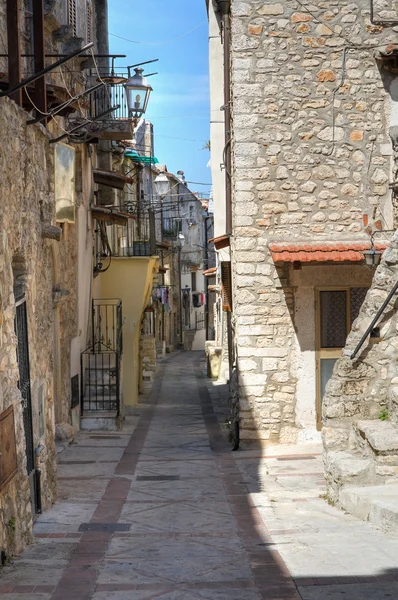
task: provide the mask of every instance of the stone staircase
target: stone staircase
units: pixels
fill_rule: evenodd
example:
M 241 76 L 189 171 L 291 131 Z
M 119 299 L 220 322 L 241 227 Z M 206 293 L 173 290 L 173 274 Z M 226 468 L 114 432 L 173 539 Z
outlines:
M 390 421 L 384 421 L 379 420 L 360 420 L 353 423 L 351 429 L 346 431 L 346 449 L 337 451 L 330 447 L 325 454 L 325 468 L 330 498 L 341 507 L 359 518 L 370 521 L 382 527 L 390 530 L 393 525 L 398 533 L 398 425 Z M 340 438 L 340 448 L 343 430 L 335 430 L 336 439 Z M 330 428 L 328 432 L 324 432 L 324 437 L 331 439 Z
M 86 430 L 95 430 L 100 429 L 111 430 L 115 430 L 119 429 L 118 417 L 116 355 L 107 353 L 105 354 L 91 354 L 85 369 L 85 383 L 83 403 L 83 411 L 81 419 L 81 429 Z

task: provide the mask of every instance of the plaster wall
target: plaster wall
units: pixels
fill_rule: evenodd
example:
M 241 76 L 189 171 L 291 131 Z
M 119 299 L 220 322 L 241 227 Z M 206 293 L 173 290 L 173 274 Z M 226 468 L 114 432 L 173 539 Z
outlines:
M 157 257 L 139 257 L 119 258 L 113 257 L 111 266 L 108 271 L 102 273 L 94 280 L 93 297 L 97 299 L 104 298 L 120 298 L 122 302 L 123 326 L 122 390 L 122 401 L 128 413 L 128 408 L 138 404 L 140 377 L 139 349 L 143 312 L 151 296 L 153 276 L 157 266 Z
M 210 162 L 212 178 L 214 207 L 214 236 L 217 237 L 225 234 L 226 229 L 225 200 L 225 171 L 221 168 L 224 161 L 223 154 L 225 143 L 225 136 L 224 113 L 221 109 L 224 103 L 223 79 L 224 59 L 222 40 L 220 32 L 220 26 L 215 15 L 211 3 L 209 9 L 209 65 L 210 87 L 210 108 L 211 112 L 210 127 L 211 153 Z

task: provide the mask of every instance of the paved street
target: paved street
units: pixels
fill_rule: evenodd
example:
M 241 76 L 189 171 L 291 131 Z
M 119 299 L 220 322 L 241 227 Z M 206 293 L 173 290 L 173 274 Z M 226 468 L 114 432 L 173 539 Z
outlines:
M 152 393 L 138 407 L 121 432 L 86 432 L 79 435 L 75 443 L 59 453 L 59 499 L 54 508 L 41 516 L 35 527 L 35 542 L 11 565 L 0 571 L 0 598 L 6 600 L 297 600 L 378 600 L 398 597 L 398 542 L 395 538 L 328 505 L 321 496 L 324 492 L 320 447 L 272 447 L 263 455 L 255 450 L 232 453 L 225 439 L 222 423 L 228 409 L 223 386 L 215 386 L 201 374 L 201 353 L 179 353 L 169 358 L 160 365 Z

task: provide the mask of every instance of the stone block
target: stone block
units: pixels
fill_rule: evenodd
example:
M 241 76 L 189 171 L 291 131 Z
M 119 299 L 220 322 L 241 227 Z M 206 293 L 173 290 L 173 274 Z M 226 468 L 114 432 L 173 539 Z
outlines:
M 365 437 L 374 452 L 379 453 L 391 453 L 398 454 L 398 426 L 388 421 L 375 420 L 367 421 L 361 421 L 356 422 L 356 426 L 360 434 Z

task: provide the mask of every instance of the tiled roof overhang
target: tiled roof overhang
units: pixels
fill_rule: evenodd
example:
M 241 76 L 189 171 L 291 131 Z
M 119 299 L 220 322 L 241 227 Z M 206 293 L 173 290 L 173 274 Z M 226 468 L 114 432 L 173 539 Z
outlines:
M 223 235 L 221 236 L 212 238 L 207 241 L 210 243 L 214 243 L 216 250 L 219 250 L 230 246 L 230 236 L 228 235 Z
M 331 243 L 327 242 L 314 244 L 299 243 L 295 244 L 271 243 L 269 246 L 274 262 L 364 262 L 364 256 L 363 251 L 369 250 L 371 245 L 370 242 L 349 242 Z M 389 245 L 385 243 L 375 244 L 375 249 L 379 251 L 385 250 Z
M 203 271 L 203 275 L 206 277 L 211 277 L 216 276 L 217 268 L 215 267 L 213 267 Z

